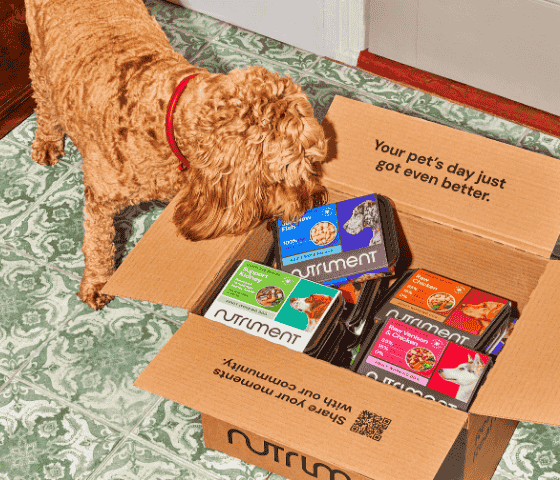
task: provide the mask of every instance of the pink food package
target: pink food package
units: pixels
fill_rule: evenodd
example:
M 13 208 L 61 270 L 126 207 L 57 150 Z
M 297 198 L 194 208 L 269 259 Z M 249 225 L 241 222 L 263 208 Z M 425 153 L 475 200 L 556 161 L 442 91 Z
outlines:
M 373 378 L 379 381 L 461 410 L 466 411 L 492 363 L 490 357 L 481 353 L 454 343 L 391 317 L 384 325 L 377 334 L 369 335 L 353 365 L 353 370 L 360 374 Z

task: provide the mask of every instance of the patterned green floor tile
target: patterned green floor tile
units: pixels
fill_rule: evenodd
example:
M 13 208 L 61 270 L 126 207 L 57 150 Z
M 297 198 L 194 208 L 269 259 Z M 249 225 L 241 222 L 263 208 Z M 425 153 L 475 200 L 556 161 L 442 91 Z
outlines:
M 59 402 L 48 398 L 21 382 L 11 381 L 0 393 L 0 480 L 86 480 L 121 439 L 123 435 L 111 428 L 106 426 Z
M 195 469 L 178 461 L 174 462 L 143 444 L 128 438 L 110 458 L 108 462 L 96 473 L 93 480 L 188 480 L 215 479 L 217 478 Z
M 34 113 L 25 120 L 5 136 L 2 141 L 14 142 L 20 146 L 26 146 L 28 150 L 26 158 L 32 159 L 30 154 L 32 144 L 35 137 L 35 133 L 37 126 L 36 114 Z M 80 162 L 82 157 L 74 144 L 69 137 L 65 137 L 64 148 L 64 156 L 58 161 L 73 165 L 74 165 Z M 39 166 L 47 169 L 50 167 Z
M 308 73 L 358 89 L 368 94 L 372 94 L 390 101 L 398 105 L 404 105 L 408 104 L 416 93 L 413 89 L 397 84 L 385 79 L 364 71 L 334 62 L 323 57 Z
M 160 25 L 169 27 L 170 26 L 180 29 L 185 32 L 189 32 L 207 38 L 212 38 L 224 27 L 224 23 L 208 16 L 165 1 L 151 0 L 144 0 L 144 2 L 150 12 L 155 18 Z
M 54 332 L 60 326 L 77 312 L 85 308 L 76 295 L 79 285 L 78 281 L 61 273 L 55 269 L 43 266 L 4 247 L 0 247 L 0 371 L 11 374 L 20 368 L 25 362 Z
M 335 96 L 338 95 L 392 110 L 401 111 L 402 107 L 398 106 L 377 98 L 368 96 L 343 86 L 329 83 L 310 76 L 302 76 L 298 81 L 314 108 L 315 116 L 319 122 L 322 122 Z
M 283 65 L 275 64 L 263 58 L 256 58 L 237 51 L 225 46 L 216 44 L 211 44 L 205 47 L 196 59 L 195 64 L 200 67 L 206 68 L 213 73 L 220 73 L 225 74 L 236 68 L 245 69 L 250 66 L 261 66 L 272 72 L 276 72 L 283 77 L 289 72 L 293 80 L 298 75 L 298 71 Z
M 49 263 L 81 277 L 84 267 L 84 258 L 81 250 L 84 232 L 83 225 L 83 172 L 77 167 L 69 173 L 55 191 L 33 208 L 28 216 L 4 238 L 5 243 L 36 258 Z M 57 164 L 51 169 L 60 169 Z
M 153 312 L 160 316 L 179 324 L 183 323 L 187 320 L 188 316 L 188 309 L 164 305 L 140 300 L 132 299 L 127 299 L 128 302 L 134 305 L 138 305 L 142 308 L 144 308 Z
M 65 163 L 60 162 L 57 166 L 47 167 L 36 164 L 31 158 L 30 147 L 34 134 L 28 131 L 36 129 L 36 121 L 27 119 L 24 123 L 26 128 L 22 128 L 23 123 L 0 141 L 0 235 L 7 230 L 10 225 L 15 219 L 26 211 L 64 175 L 69 171 L 70 167 Z
M 307 69 L 313 65 L 319 57 L 318 55 L 299 49 L 281 42 L 235 26 L 229 26 L 219 35 L 215 41 L 221 44 L 237 48 L 243 51 L 252 53 L 286 65 L 293 69 L 303 70 Z
M 520 146 L 528 150 L 560 159 L 560 139 L 538 131 L 530 130 L 523 138 L 520 143 Z
M 97 313 L 80 303 L 75 294 L 80 281 L 0 246 L 0 480 L 74 479 L 85 480 L 185 480 L 208 478 L 266 480 L 268 472 L 204 447 L 199 413 L 164 399 L 150 410 L 157 397 L 133 386 L 135 379 L 186 318 L 188 311 L 144 302 L 117 299 Z M 146 5 L 162 26 L 174 48 L 191 61 L 214 72 L 225 73 L 234 68 L 261 65 L 284 76 L 287 72 L 302 85 L 321 121 L 336 94 L 397 111 L 406 111 L 405 105 L 413 105 L 410 114 L 558 158 L 560 158 L 560 140 L 451 103 L 423 93 L 411 104 L 416 92 L 354 68 L 348 67 L 161 0 L 145 0 Z M 71 140 L 65 142 L 65 157 L 54 167 L 39 166 L 29 158 L 36 125 L 34 114 L 0 141 L 0 239 L 36 258 L 80 275 L 83 267 L 81 253 L 83 189 L 80 172 L 75 171 L 57 186 L 57 191 L 44 195 L 82 159 Z M 560 480 L 560 429 L 530 424 L 520 424 L 492 480 Z M 115 219 L 117 255 L 120 260 L 126 256 L 165 207 L 153 202 L 134 207 Z M 111 454 L 123 435 L 25 386 L 19 376 L 123 429 L 130 429 L 148 412 L 133 434 Z M 12 382 L 5 383 L 32 355 L 36 355 Z M 267 480 L 285 480 L 274 473 Z
M 560 427 L 554 427 L 543 425 L 520 422 L 517 427 L 497 468 L 492 480 L 560 480 Z
M 505 143 L 513 145 L 516 145 L 526 131 L 525 127 L 485 113 L 481 111 L 476 110 L 456 104 L 441 98 L 430 95 L 426 93 L 422 93 L 411 106 L 411 114 L 435 122 L 468 132 L 473 133 Z
M 133 382 L 179 327 L 178 326 L 139 308 L 135 308 L 118 298 L 99 311 L 86 310 L 81 312 L 64 327 L 43 349 L 20 374 L 22 378 L 41 386 L 57 395 L 82 407 L 116 425 L 126 428 L 132 427 L 154 402 L 155 396 L 134 386 Z
M 231 479 L 244 480 L 265 480 L 269 474 L 267 471 L 217 451 L 204 447 L 201 420 L 199 412 L 177 403 L 163 399 L 156 409 L 151 412 L 134 431 L 133 433 L 146 440 L 163 448 L 170 453 L 184 459 L 193 462 L 196 466 Z
M 193 59 L 207 42 L 207 40 L 190 34 L 182 28 L 174 25 L 163 25 L 163 29 L 175 51 L 181 54 L 185 59 L 191 63 L 193 63 Z

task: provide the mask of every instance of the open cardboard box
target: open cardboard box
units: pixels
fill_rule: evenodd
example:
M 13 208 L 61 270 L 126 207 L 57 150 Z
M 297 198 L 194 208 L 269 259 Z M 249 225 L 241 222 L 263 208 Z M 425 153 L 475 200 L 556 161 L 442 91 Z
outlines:
M 468 424 L 465 479 L 490 479 L 519 420 L 560 426 L 560 379 L 556 367 L 560 343 L 557 320 L 560 315 L 560 262 L 548 260 L 560 227 L 560 161 L 478 136 L 337 96 L 323 123 L 329 139 L 329 156 L 324 179 L 332 202 L 377 191 L 391 199 L 396 210 L 401 247 L 401 267 L 422 267 L 514 301 L 521 316 L 513 333 L 480 390 L 468 414 L 386 385 L 198 316 L 201 305 L 214 292 L 216 283 L 239 257 L 262 261 L 269 251 L 273 239 L 264 226 L 244 236 L 191 244 L 177 235 L 171 221 L 174 202 L 170 204 L 129 255 L 104 288 L 105 293 L 190 309 L 188 319 L 135 381 L 136 386 L 203 412 L 205 444 L 291 479 L 367 479 L 384 480 L 433 479 L 460 431 Z M 376 439 L 353 431 L 366 411 L 387 426 Z M 496 181 L 475 184 L 481 171 Z

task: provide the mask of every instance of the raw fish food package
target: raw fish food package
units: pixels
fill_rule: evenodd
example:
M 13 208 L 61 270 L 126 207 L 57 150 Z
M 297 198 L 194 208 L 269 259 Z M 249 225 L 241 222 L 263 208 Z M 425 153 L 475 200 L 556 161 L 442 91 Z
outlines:
M 395 265 L 399 257 L 399 248 L 392 207 L 388 199 L 380 195 L 368 195 L 322 206 L 306 211 L 297 223 L 285 223 L 280 220 L 273 224 L 273 231 L 275 235 L 276 259 L 279 268 L 294 275 L 327 285 L 336 286 L 351 282 L 362 282 L 373 279 L 394 275 Z

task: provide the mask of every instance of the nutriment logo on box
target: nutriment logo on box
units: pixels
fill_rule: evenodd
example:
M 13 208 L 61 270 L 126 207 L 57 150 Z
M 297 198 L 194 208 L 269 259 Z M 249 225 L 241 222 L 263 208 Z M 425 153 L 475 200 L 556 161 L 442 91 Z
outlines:
M 336 285 L 357 279 L 365 274 L 382 274 L 388 272 L 388 262 L 384 242 L 378 204 L 375 194 L 357 198 L 308 210 L 298 223 L 290 224 L 278 221 L 281 262 L 283 269 L 299 277 L 327 284 Z
M 227 432 L 228 441 L 229 445 L 234 443 L 234 438 L 238 438 L 241 443 L 244 441 L 249 451 L 259 456 L 266 456 L 271 455 L 276 463 L 283 464 L 287 467 L 296 469 L 300 469 L 312 478 L 328 478 L 331 480 L 351 480 L 351 476 L 339 469 L 333 468 L 321 462 L 315 462 L 308 460 L 306 456 L 292 451 L 285 451 L 284 448 L 264 440 L 263 445 L 256 448 L 252 445 L 250 437 L 242 431 L 234 427 Z M 320 471 L 322 476 L 318 477 Z
M 333 302 L 340 292 L 332 288 L 301 279 L 285 272 L 244 260 L 232 275 L 205 314 L 206 318 L 210 319 L 298 351 L 303 352 L 314 334 L 317 327 L 326 316 Z

